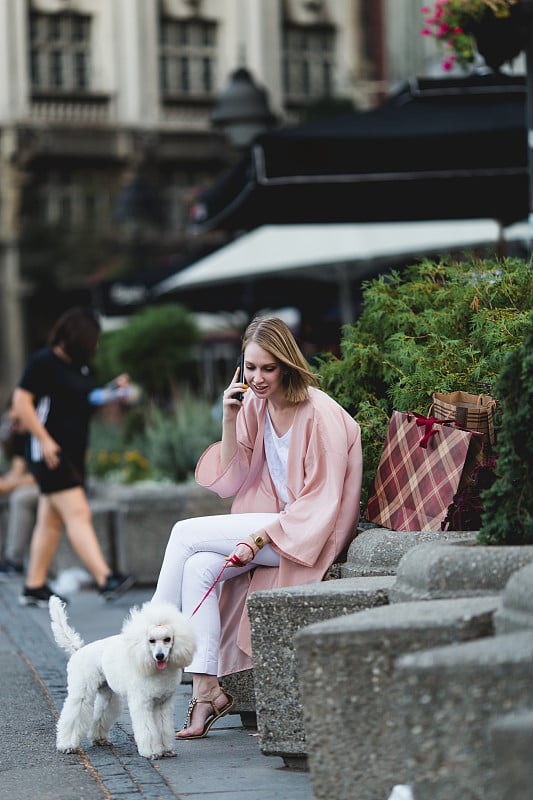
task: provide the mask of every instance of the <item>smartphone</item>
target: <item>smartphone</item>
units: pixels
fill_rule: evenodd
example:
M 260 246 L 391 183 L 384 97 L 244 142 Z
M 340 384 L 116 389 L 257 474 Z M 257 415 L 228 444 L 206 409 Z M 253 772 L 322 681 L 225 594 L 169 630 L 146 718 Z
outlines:
M 237 365 L 239 368 L 239 374 L 238 379 L 244 383 L 244 356 L 241 352 L 241 355 L 238 360 Z M 241 402 L 243 401 L 244 397 L 244 392 L 237 392 L 233 397 Z

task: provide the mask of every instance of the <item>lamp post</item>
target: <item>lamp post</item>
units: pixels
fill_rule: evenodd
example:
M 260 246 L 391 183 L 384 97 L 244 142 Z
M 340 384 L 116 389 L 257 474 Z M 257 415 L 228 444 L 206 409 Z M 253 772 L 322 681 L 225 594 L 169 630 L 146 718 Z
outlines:
M 212 124 L 224 130 L 233 146 L 240 150 L 246 149 L 257 135 L 267 130 L 275 124 L 277 119 L 270 109 L 266 90 L 258 86 L 254 81 L 249 71 L 245 67 L 240 67 L 231 74 L 228 84 L 224 90 L 220 93 L 210 117 Z

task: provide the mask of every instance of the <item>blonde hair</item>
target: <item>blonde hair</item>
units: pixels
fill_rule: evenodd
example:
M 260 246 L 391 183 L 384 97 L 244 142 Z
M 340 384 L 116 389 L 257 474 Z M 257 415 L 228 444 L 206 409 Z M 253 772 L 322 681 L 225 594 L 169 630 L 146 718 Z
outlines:
M 297 344 L 291 331 L 284 321 L 276 317 L 256 317 L 247 327 L 243 336 L 242 345 L 242 353 L 250 342 L 254 342 L 273 356 L 282 367 L 283 375 L 283 383 L 286 398 L 289 402 L 296 403 L 302 402 L 307 398 L 309 385 L 318 386 L 319 382 L 318 376 L 313 372 Z

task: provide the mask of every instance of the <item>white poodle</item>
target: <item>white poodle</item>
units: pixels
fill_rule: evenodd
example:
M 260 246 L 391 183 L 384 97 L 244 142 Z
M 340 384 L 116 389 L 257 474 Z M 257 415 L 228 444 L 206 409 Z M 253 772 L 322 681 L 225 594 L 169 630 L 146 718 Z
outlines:
M 77 632 L 70 627 L 63 602 L 56 596 L 51 596 L 49 603 L 52 630 L 57 644 L 71 655 L 67 668 L 68 693 L 57 724 L 57 750 L 67 753 L 77 751 L 84 736 L 88 736 L 94 744 L 107 744 L 110 729 L 120 715 L 123 697 L 127 698 L 136 744 L 140 755 L 151 760 L 174 755 L 174 696 L 182 675 L 182 668 L 191 662 L 196 644 L 192 624 L 170 603 L 144 603 L 142 607 L 133 607 L 123 625 L 121 633 L 85 645 Z

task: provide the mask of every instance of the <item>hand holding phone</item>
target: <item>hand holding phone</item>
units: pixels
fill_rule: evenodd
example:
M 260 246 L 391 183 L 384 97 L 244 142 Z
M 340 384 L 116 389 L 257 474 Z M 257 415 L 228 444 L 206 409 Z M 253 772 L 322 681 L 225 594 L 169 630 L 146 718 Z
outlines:
M 238 361 L 237 365 L 239 368 L 239 374 L 238 378 L 241 382 L 245 383 L 244 369 L 244 354 L 241 353 L 241 355 Z M 237 392 L 233 397 L 241 402 L 243 401 L 244 397 L 244 392 Z

